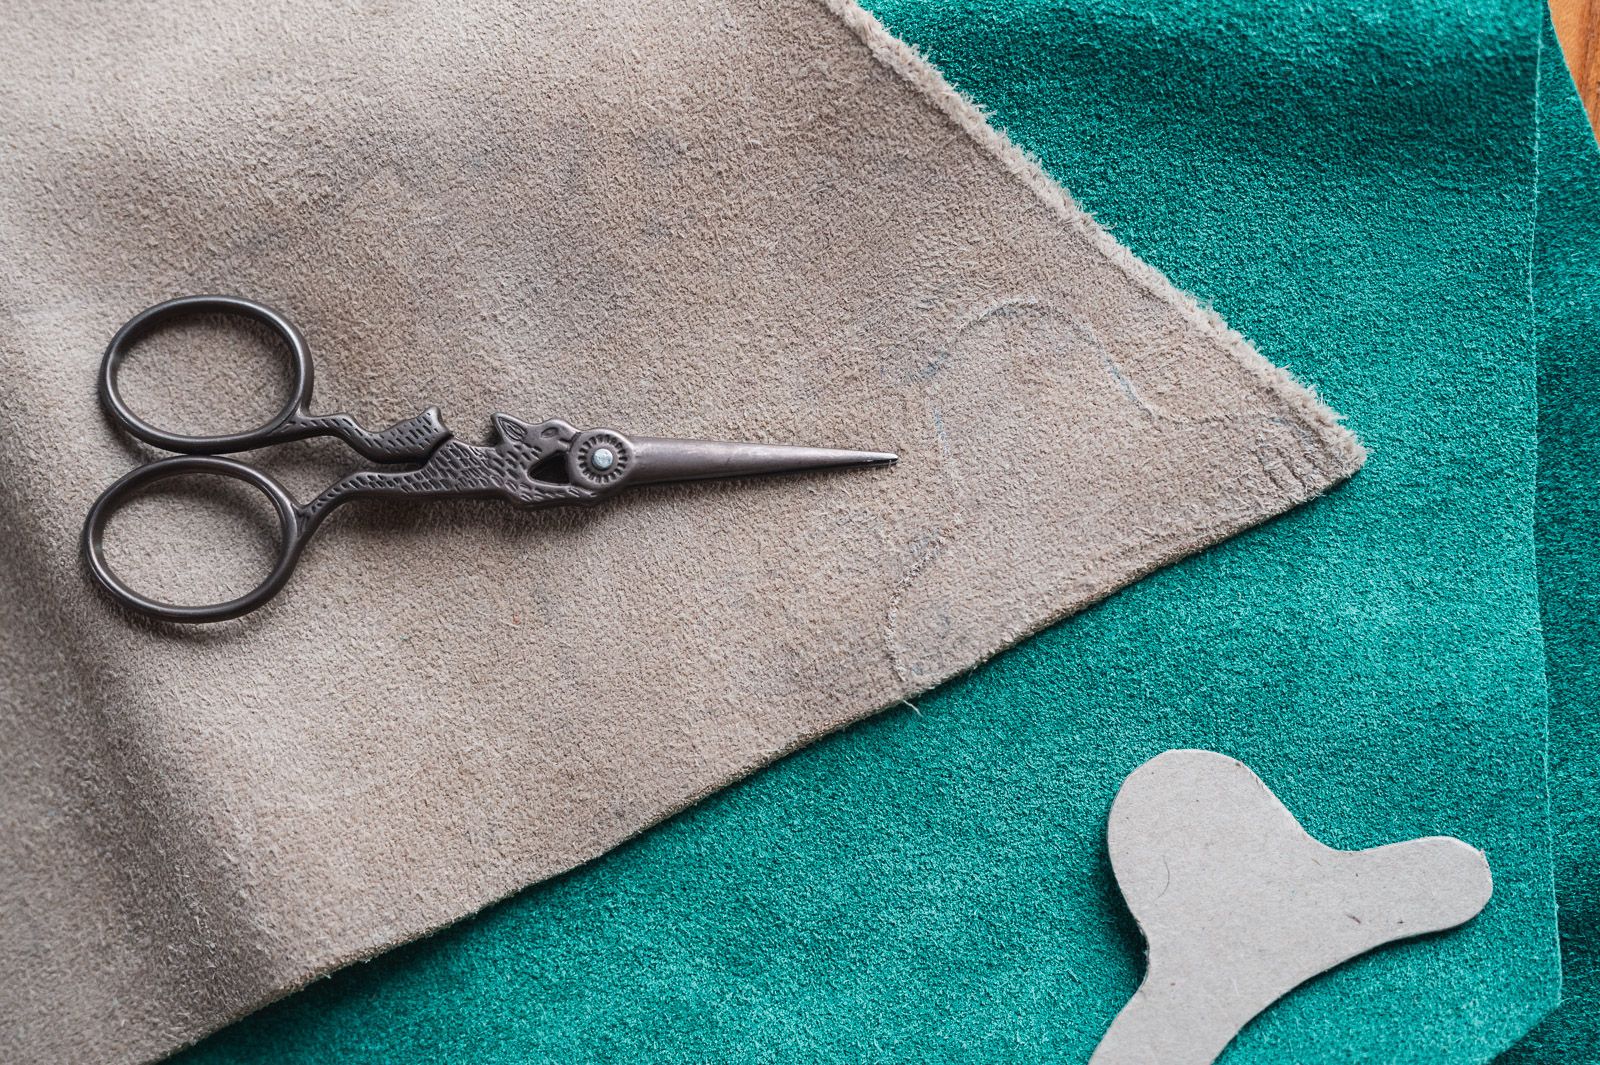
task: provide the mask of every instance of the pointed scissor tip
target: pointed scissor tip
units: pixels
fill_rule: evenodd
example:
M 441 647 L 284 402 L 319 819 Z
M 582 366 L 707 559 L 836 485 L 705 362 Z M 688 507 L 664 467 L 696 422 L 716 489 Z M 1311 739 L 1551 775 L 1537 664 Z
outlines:
M 637 467 L 631 481 L 638 484 L 685 480 L 765 475 L 837 468 L 888 466 L 898 461 L 898 455 L 891 453 L 799 446 L 633 437 L 632 441 L 637 451 Z

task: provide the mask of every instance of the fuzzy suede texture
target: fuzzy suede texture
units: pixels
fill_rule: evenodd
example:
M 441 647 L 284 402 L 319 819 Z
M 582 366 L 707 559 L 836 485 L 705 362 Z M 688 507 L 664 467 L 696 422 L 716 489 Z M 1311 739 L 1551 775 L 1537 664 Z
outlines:
M 589 867 L 523 894 L 464 925 L 324 982 L 203 1044 L 184 1064 L 443 1062 L 1084 1062 L 1141 977 L 1141 943 L 1105 866 L 1105 816 L 1119 784 L 1142 761 L 1172 747 L 1206 747 L 1243 759 L 1319 840 L 1347 850 L 1441 832 L 1486 850 L 1496 886 L 1486 910 L 1463 929 L 1373 952 L 1296 990 L 1244 1029 L 1224 1063 L 1483 1063 L 1517 1040 L 1555 1003 L 1559 981 L 1545 789 L 1545 695 L 1534 536 L 1538 417 L 1529 265 L 1535 215 L 1534 104 L 1540 10 L 1534 3 L 1439 0 L 1404 6 L 1357 0 L 1295 6 L 1190 0 L 883 1 L 876 8 L 1121 237 L 1322 391 L 1372 449 L 1364 472 L 1324 499 L 1146 580 L 929 695 L 796 754 Z
M 1533 274 L 1539 350 L 1539 491 L 1536 518 L 1542 615 L 1549 693 L 1550 792 L 1563 977 L 1561 1006 L 1506 1057 L 1506 1065 L 1553 1065 L 1600 1060 L 1600 742 L 1600 516 L 1595 487 L 1600 457 L 1600 243 L 1600 152 L 1553 32 L 1547 31 L 1541 69 L 1538 225 Z
M 797 0 L 585 4 L 353 4 L 125 2 L 6 6 L 0 24 L 12 54 L 0 72 L 0 260 L 6 263 L 0 372 L 9 424 L 0 444 L 0 493 L 13 563 L 0 573 L 0 1059 L 142 1061 L 164 1054 L 328 970 L 404 942 L 595 856 L 781 754 L 966 670 L 997 650 L 1155 569 L 1303 502 L 1355 472 L 1363 451 L 1328 408 L 1102 231 L 924 64 L 853 5 Z M 197 631 L 139 622 L 90 592 L 77 551 L 78 528 L 95 493 L 144 454 L 105 422 L 94 395 L 99 350 L 122 319 L 159 298 L 218 289 L 265 300 L 302 324 L 318 362 L 319 405 L 379 426 L 435 403 L 468 436 L 495 411 L 663 435 L 860 446 L 902 454 L 892 471 L 655 489 L 595 510 L 522 513 L 491 505 L 371 508 L 331 520 L 281 597 L 240 622 Z M 226 498 L 177 496 L 117 563 L 193 597 L 234 576 L 231 559 L 260 547 L 259 529 L 214 523 Z M 243 372 L 211 322 L 134 353 L 139 410 L 206 417 L 202 395 L 235 387 Z M 311 445 L 259 457 L 305 498 L 339 449 Z

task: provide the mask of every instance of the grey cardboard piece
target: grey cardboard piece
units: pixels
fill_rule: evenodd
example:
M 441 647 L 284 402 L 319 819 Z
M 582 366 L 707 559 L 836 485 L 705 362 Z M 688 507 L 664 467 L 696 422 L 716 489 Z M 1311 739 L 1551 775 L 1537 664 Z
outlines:
M 1312 838 L 1262 781 L 1242 762 L 1206 750 L 1172 750 L 1149 760 L 1128 776 L 1112 805 L 1108 827 L 1108 850 L 1118 885 L 1147 942 L 1147 974 L 1092 1056 L 1090 1065 L 1204 1065 L 1214 1060 L 1251 1019 L 1304 981 L 1388 942 L 1457 927 L 1481 913 L 1493 890 L 1484 854 L 1454 837 L 1429 837 L 1353 852 L 1333 849 Z
M 1352 475 L 1363 451 L 1328 408 L 1106 234 L 928 67 L 852 3 L 803 0 L 550 2 L 406 0 L 338 8 L 276 0 L 64 2 L 0 7 L 8 58 L 0 68 L 0 395 L 0 497 L 9 554 L 0 587 L 0 1060 L 129 1062 L 157 1058 L 327 971 L 439 928 L 533 882 L 573 868 L 775 758 L 945 678 L 1160 567 L 1293 507 Z M 246 295 L 285 310 L 305 331 L 318 362 L 318 404 L 378 425 L 436 404 L 466 439 L 495 412 L 661 435 L 872 447 L 902 455 L 893 470 L 642 490 L 610 507 L 525 512 L 495 505 L 352 508 L 331 520 L 280 597 L 240 622 L 183 632 L 125 617 L 90 589 L 78 551 L 79 526 L 97 492 L 146 454 L 106 425 L 93 391 L 100 350 L 125 317 L 159 299 L 198 291 Z M 198 599 L 260 549 L 257 528 L 212 523 L 211 500 L 178 498 L 149 536 L 112 558 L 130 580 L 179 568 L 157 592 Z M 208 428 L 203 397 L 231 394 L 249 407 L 248 374 L 205 327 L 133 357 L 124 388 L 142 413 L 176 409 Z M 302 495 L 329 483 L 318 463 L 341 450 L 316 442 L 258 458 Z

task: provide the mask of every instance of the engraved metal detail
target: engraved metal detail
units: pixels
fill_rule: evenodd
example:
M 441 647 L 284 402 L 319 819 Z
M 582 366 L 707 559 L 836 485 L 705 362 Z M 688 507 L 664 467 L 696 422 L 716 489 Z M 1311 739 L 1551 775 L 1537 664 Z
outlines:
M 496 439 L 487 445 L 469 444 L 450 437 L 438 445 L 417 469 L 396 471 L 361 471 L 347 476 L 300 509 L 307 524 L 314 527 L 336 506 L 360 496 L 427 498 L 458 497 L 495 497 L 526 507 L 592 500 L 599 490 L 576 484 L 559 484 L 535 479 L 530 471 L 552 455 L 564 451 L 577 432 L 567 423 L 554 419 L 534 425 L 500 413 L 492 418 Z
M 444 427 L 438 408 L 430 408 L 420 414 L 376 432 L 364 429 L 347 414 L 312 416 L 298 413 L 285 425 L 293 430 L 303 430 L 305 435 L 336 435 L 365 457 L 380 462 L 410 462 L 423 460 L 441 443 L 453 435 Z
M 607 430 L 591 430 L 580 435 L 573 443 L 569 466 L 573 482 L 596 489 L 608 488 L 621 483 L 627 476 L 633 464 L 634 449 L 631 443 L 619 433 Z M 608 462 L 596 462 L 596 454 L 608 456 Z

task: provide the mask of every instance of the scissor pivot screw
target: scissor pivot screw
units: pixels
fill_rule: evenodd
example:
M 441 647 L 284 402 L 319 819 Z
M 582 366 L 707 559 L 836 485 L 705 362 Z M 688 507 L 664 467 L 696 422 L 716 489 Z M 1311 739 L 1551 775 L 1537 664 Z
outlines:
M 569 469 L 573 483 L 593 491 L 614 489 L 630 476 L 635 463 L 636 449 L 632 442 L 615 430 L 597 429 L 579 433 L 572 441 L 569 452 Z

